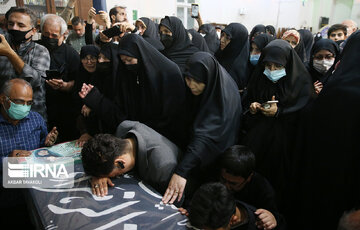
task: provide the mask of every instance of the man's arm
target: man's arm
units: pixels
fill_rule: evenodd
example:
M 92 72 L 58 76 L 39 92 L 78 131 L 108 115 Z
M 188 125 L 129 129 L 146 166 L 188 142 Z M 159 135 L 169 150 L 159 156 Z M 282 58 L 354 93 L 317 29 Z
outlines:
M 77 0 L 69 0 L 67 5 L 64 9 L 60 14 L 61 17 L 67 22 L 69 22 L 70 21 L 73 9 Z
M 19 57 L 15 51 L 11 48 L 4 35 L 0 34 L 0 41 L 1 39 L 0 46 L 0 56 L 6 56 L 9 60 L 13 66 L 17 74 L 21 74 L 23 72 L 24 64 L 23 60 Z

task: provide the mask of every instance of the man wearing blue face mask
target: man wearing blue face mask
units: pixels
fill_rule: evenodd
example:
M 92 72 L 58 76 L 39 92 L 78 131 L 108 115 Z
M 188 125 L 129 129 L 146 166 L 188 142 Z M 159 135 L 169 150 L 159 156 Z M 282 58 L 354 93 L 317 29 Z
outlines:
M 0 89 L 6 80 L 16 78 L 21 78 L 27 81 L 31 84 L 34 93 L 33 97 L 34 103 L 32 106 L 32 111 L 35 111 L 41 114 L 45 120 L 47 119 L 45 99 L 45 82 L 42 77 L 46 76 L 45 71 L 49 69 L 50 61 L 49 53 L 46 48 L 41 45 L 35 43 L 32 39 L 36 32 L 37 17 L 30 9 L 26 8 L 14 7 L 7 12 L 7 32 L 4 36 L 0 34 Z
M 27 81 L 17 78 L 9 80 L 4 83 L 0 90 L 0 157 L 23 157 L 31 155 L 29 151 L 40 147 L 53 145 L 55 143 L 58 133 L 55 126 L 49 134 L 44 119 L 36 112 L 31 111 L 31 107 L 34 103 L 33 98 L 33 93 L 31 85 Z

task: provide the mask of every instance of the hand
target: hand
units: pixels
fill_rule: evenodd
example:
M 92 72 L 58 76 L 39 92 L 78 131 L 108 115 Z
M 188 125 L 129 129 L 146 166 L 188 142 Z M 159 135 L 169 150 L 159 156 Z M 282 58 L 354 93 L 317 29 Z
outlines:
M 258 110 L 261 106 L 261 104 L 257 102 L 252 102 L 254 103 L 251 103 L 249 110 L 251 114 L 256 114 Z
M 95 177 L 92 177 L 91 182 L 92 193 L 97 196 L 101 196 L 102 197 L 108 194 L 108 185 L 112 186 L 113 187 L 114 185 L 110 179 L 111 178 L 105 177 L 99 178 Z
M 31 152 L 30 151 L 22 150 L 13 150 L 9 155 L 9 157 L 27 157 L 31 155 Z
M 101 41 L 105 43 L 107 43 L 111 42 L 112 38 L 108 38 L 107 36 L 102 33 L 102 31 L 99 32 L 100 40 Z
M 0 40 L 1 38 L 0 47 L 0 56 L 8 56 L 10 52 L 14 52 L 13 50 L 7 41 L 4 35 L 0 34 Z
M 315 83 L 314 81 L 314 86 L 316 94 L 319 94 L 321 91 L 323 87 L 323 86 L 322 82 L 318 81 L 316 81 Z
M 135 26 L 127 21 L 124 22 L 114 23 L 113 26 L 119 25 L 120 27 L 120 31 L 124 33 L 133 31 L 135 28 Z
M 178 211 L 183 215 L 188 216 L 189 214 L 187 210 L 183 208 L 179 208 Z
M 79 147 L 83 147 L 83 146 L 88 140 L 92 138 L 92 136 L 87 133 L 83 133 L 85 134 L 82 134 L 78 140 L 76 141 L 75 145 Z
M 93 24 L 95 21 L 96 13 L 96 9 L 93 7 L 91 7 L 88 12 L 87 23 L 89 24 Z
M 110 28 L 111 27 L 111 23 L 108 15 L 105 11 L 99 11 L 100 19 L 105 23 L 106 27 L 106 28 Z
M 83 99 L 85 98 L 92 89 L 94 86 L 90 84 L 86 84 L 84 82 L 81 90 L 79 93 L 79 96 Z
M 51 131 L 48 134 L 45 140 L 45 146 L 50 146 L 54 145 L 56 141 L 58 136 L 58 132 L 56 127 L 53 127 Z
M 269 230 L 273 229 L 277 226 L 277 222 L 275 218 L 272 213 L 267 210 L 263 209 L 257 209 L 255 213 L 257 215 L 259 220 L 255 222 L 257 223 L 256 224 L 257 228 L 267 230 Z
M 178 202 L 181 200 L 182 196 L 183 195 L 187 180 L 184 178 L 174 173 L 170 181 L 167 189 L 162 199 L 163 203 L 168 203 L 168 202 L 172 204 L 176 199 L 177 198 L 178 198 Z
M 54 90 L 60 90 L 64 88 L 66 88 L 67 84 L 66 82 L 65 82 L 61 79 L 49 79 L 51 80 L 46 80 L 46 83 L 50 85 Z
M 90 115 L 91 109 L 85 105 L 83 105 L 81 111 L 81 113 L 84 117 L 88 117 Z
M 263 115 L 267 116 L 268 117 L 274 117 L 278 109 L 277 104 L 278 103 L 271 103 L 270 106 L 270 108 L 265 108 L 261 106 L 259 108 Z M 273 97 L 272 95 L 272 101 L 276 100 L 274 95 Z

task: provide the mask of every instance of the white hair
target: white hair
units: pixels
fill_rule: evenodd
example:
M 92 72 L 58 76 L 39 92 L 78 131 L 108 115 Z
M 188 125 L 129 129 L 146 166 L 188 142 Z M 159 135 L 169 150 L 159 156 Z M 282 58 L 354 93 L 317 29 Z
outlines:
M 44 24 L 49 23 L 55 23 L 59 24 L 61 28 L 60 31 L 60 35 L 62 35 L 66 32 L 68 28 L 67 24 L 63 18 L 57 15 L 53 14 L 45 14 L 41 19 L 40 24 L 40 28 L 42 32 L 43 30 Z

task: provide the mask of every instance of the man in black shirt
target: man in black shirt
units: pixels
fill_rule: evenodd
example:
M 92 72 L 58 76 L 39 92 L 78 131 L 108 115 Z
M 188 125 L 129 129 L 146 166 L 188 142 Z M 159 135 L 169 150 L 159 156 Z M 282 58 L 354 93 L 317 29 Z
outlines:
M 48 111 L 48 126 L 51 127 L 56 126 L 59 131 L 59 137 L 62 142 L 77 139 L 79 134 L 75 127 L 76 127 L 76 119 L 77 115 L 80 111 L 74 103 L 73 96 L 73 91 L 75 79 L 78 74 L 80 63 L 80 58 L 78 53 L 70 46 L 64 43 L 65 36 L 64 35 L 67 30 L 67 23 L 60 17 L 53 14 L 46 14 L 41 19 L 40 25 L 41 27 L 41 39 L 39 43 L 45 46 L 49 51 L 51 60 L 50 67 L 51 73 L 47 72 L 46 102 Z

